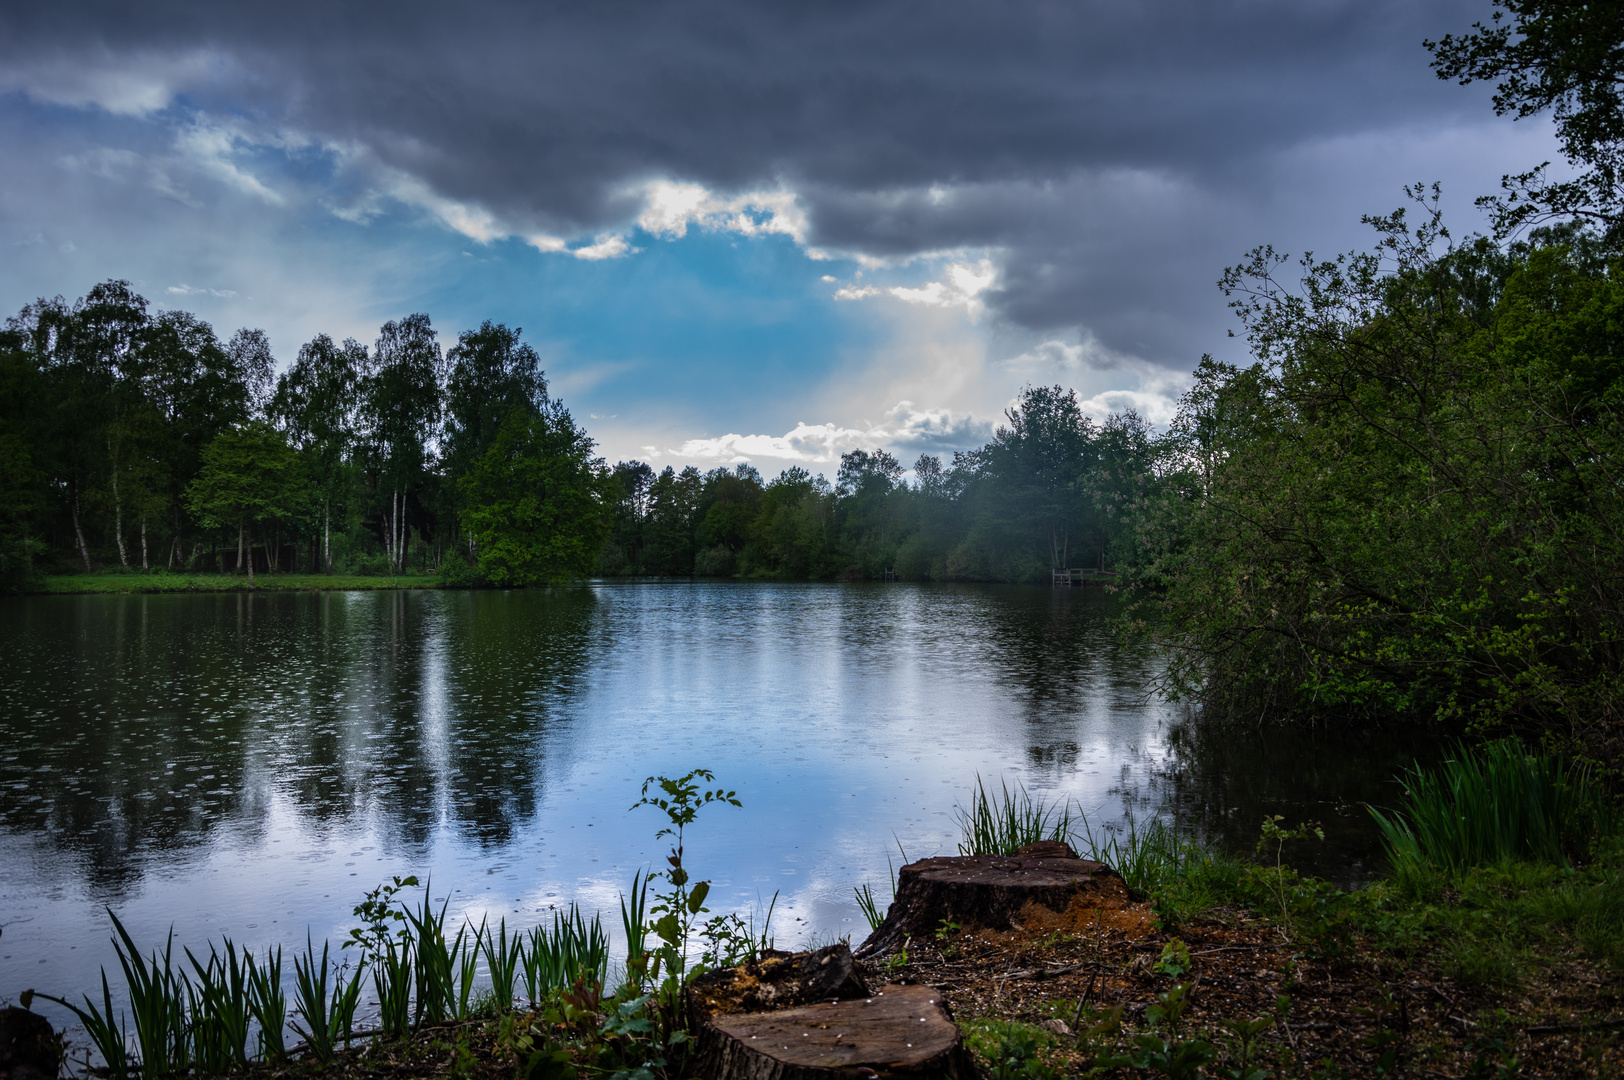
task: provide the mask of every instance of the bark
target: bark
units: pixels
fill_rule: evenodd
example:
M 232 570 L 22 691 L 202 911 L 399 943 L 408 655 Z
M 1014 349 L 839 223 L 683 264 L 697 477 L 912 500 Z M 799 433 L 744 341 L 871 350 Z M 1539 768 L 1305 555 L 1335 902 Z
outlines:
M 118 456 L 109 438 L 109 450 L 112 466 L 110 475 L 111 491 L 113 496 L 115 511 L 115 538 L 122 568 L 128 569 L 129 565 L 125 543 L 122 531 L 122 506 L 118 483 Z
M 147 517 L 144 513 L 141 518 L 140 525 L 142 560 L 143 571 L 150 571 L 148 552 Z
M 863 999 L 825 1003 L 771 1012 L 724 1015 L 712 1020 L 701 1032 L 696 1074 L 721 1080 L 833 1080 L 866 1075 L 972 1080 L 978 1074 L 940 991 L 930 987 L 890 985 Z
M 248 584 L 252 587 L 254 583 L 251 546 L 247 551 L 247 560 L 240 565 L 245 566 L 248 579 Z M 241 559 L 246 537 L 246 524 L 240 521 L 239 530 L 239 559 Z
M 92 564 L 81 526 L 79 507 L 79 495 L 77 485 L 75 486 L 71 502 L 71 517 L 76 540 L 86 573 L 92 572 Z
M 903 945 L 909 937 L 928 937 L 946 920 L 970 929 L 1005 930 L 1028 922 L 1070 920 L 1085 924 L 1107 913 L 1120 913 L 1131 922 L 1143 921 L 1121 877 L 1101 863 L 1076 858 L 1067 844 L 1049 840 L 1022 848 L 1015 856 L 967 856 L 930 858 L 908 864 L 899 871 L 896 897 L 880 926 L 856 950 L 858 956 L 876 955 Z
M 330 549 L 330 505 L 324 502 L 324 514 L 323 531 L 322 552 L 325 571 L 329 576 L 332 572 L 332 563 Z

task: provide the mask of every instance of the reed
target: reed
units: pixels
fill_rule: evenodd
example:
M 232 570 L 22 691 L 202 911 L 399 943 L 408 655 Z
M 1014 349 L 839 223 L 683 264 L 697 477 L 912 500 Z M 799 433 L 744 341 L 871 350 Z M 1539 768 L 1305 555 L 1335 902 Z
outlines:
M 123 925 L 109 909 L 117 937 L 114 942 L 116 955 L 125 977 L 142 1075 L 149 1079 L 184 1073 L 189 1070 L 186 1015 L 187 995 L 183 988 L 184 976 L 175 970 L 172 957 L 173 931 L 168 935 L 162 953 L 154 952 L 150 960 L 143 957 Z
M 1133 815 L 1129 813 L 1124 830 L 1104 829 L 1097 835 L 1085 816 L 1081 815 L 1081 855 L 1104 864 L 1119 873 L 1131 891 L 1144 895 L 1158 892 L 1166 883 L 1184 872 L 1193 863 L 1208 858 L 1211 852 L 1194 839 L 1180 836 L 1176 828 L 1160 818 L 1153 819 L 1147 826 L 1141 826 Z
M 264 1060 L 279 1061 L 286 1057 L 285 1033 L 287 1026 L 287 1002 L 282 980 L 283 965 L 281 947 L 274 950 L 267 949 L 264 962 L 256 965 L 246 953 L 244 958 L 248 969 L 248 1005 L 258 1029 L 257 1045 L 259 1057 Z
M 884 918 L 883 914 L 879 911 L 878 904 L 870 885 L 865 883 L 854 889 L 858 905 L 871 931 L 878 929 Z
M 491 995 L 498 1007 L 504 1011 L 512 1008 L 515 998 L 516 979 L 525 957 L 524 938 L 517 933 L 510 937 L 506 929 L 505 916 L 499 923 L 498 930 L 493 934 L 485 934 L 485 922 L 481 926 L 487 970 L 489 974 Z
M 606 979 L 610 944 L 598 913 L 588 920 L 574 902 L 567 909 L 555 911 L 551 931 L 542 925 L 532 929 L 523 956 L 522 975 L 526 996 L 534 1005 L 551 993 L 570 989 L 579 979 L 602 985 Z M 639 901 L 634 897 L 632 904 L 635 908 Z
M 229 938 L 224 938 L 222 955 L 211 946 L 207 962 L 201 962 L 188 948 L 183 951 L 195 974 L 195 980 L 187 977 L 181 984 L 185 992 L 187 1021 L 185 1028 L 189 1036 L 191 1063 L 198 1071 L 209 1074 L 222 1074 L 249 1063 L 248 1042 L 253 1021 L 248 992 L 252 960 L 246 953 L 239 959 L 235 945 Z
M 303 956 L 295 955 L 295 1014 L 304 1022 L 293 1021 L 293 1029 L 304 1038 L 308 1050 L 321 1062 L 331 1061 L 338 1050 L 351 1036 L 364 970 L 359 968 L 347 983 L 339 970 L 330 963 L 328 942 L 324 942 L 320 957 L 316 956 L 312 942 L 307 933 L 307 947 Z
M 630 896 L 623 894 L 620 898 L 620 911 L 627 944 L 626 972 L 628 980 L 640 983 L 647 969 L 646 937 L 649 879 L 640 869 L 635 874 Z
M 1013 793 L 1002 780 L 999 792 L 990 793 L 979 775 L 968 808 L 956 805 L 954 812 L 963 836 L 959 846 L 960 855 L 1011 855 L 1024 845 L 1042 840 L 1069 841 L 1074 827 L 1070 804 L 1049 805 L 1040 799 L 1035 800 L 1019 782 Z
M 1455 877 L 1474 867 L 1518 861 L 1571 865 L 1572 860 L 1586 858 L 1597 838 L 1610 834 L 1619 822 L 1617 813 L 1604 788 L 1588 767 L 1572 763 L 1550 750 L 1530 751 L 1509 737 L 1469 748 L 1462 744 L 1436 769 L 1413 768 L 1398 779 L 1405 786 L 1402 809 L 1385 811 L 1370 807 L 1400 883 L 1415 882 L 1435 870 Z
M 380 1027 L 385 1037 L 394 1038 L 407 1036 L 412 1026 L 412 991 L 415 963 L 411 941 L 385 941 L 383 952 L 376 955 L 373 965 L 373 980 L 380 1016 Z

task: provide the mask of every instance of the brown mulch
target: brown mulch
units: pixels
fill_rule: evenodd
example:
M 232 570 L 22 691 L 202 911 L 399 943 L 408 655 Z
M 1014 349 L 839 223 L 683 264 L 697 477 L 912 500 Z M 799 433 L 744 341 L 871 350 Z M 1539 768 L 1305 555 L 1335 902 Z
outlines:
M 1495 1067 L 1516 1058 L 1522 1077 L 1598 1077 L 1624 1074 L 1624 978 L 1578 957 L 1552 958 L 1551 967 L 1510 995 L 1460 988 L 1437 975 L 1423 956 L 1398 967 L 1393 957 L 1361 947 L 1338 959 L 1314 959 L 1306 947 L 1284 942 L 1275 926 L 1239 911 L 1223 911 L 1183 926 L 1177 935 L 1188 947 L 1194 967 L 1182 980 L 1194 982 L 1185 1030 L 1226 1046 L 1222 1019 L 1248 1020 L 1275 1013 L 1280 994 L 1291 997 L 1288 1013 L 1262 1036 L 1266 1064 L 1279 1076 L 1375 1076 L 1384 1050 L 1397 1046 L 1394 1075 L 1429 1077 L 1500 1076 Z M 1171 935 L 1136 926 L 1061 929 L 1027 925 L 1021 930 L 956 934 L 946 941 L 912 939 L 904 966 L 888 969 L 886 957 L 867 960 L 863 970 L 870 979 L 926 983 L 943 991 L 960 1023 L 982 1017 L 1085 1028 L 1091 1011 L 1122 1006 L 1121 1025 L 1129 1036 L 1147 1029 L 1144 1012 L 1175 980 L 1153 969 Z M 1092 1058 L 1076 1053 L 1077 1036 L 1066 1031 L 1055 1039 L 1069 1073 L 1085 1073 Z

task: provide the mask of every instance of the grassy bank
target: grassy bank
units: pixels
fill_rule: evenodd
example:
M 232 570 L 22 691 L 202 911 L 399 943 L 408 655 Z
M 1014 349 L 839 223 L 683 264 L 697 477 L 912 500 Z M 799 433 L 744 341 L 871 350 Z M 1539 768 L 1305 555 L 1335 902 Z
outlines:
M 1254 852 L 1219 855 L 1161 823 L 1111 834 L 1091 831 L 1086 820 L 1008 789 L 978 786 L 960 815 L 963 854 L 1006 854 L 1032 839 L 1059 838 L 1118 870 L 1137 898 L 1131 918 L 1040 921 L 998 932 L 943 924 L 861 964 L 868 984 L 925 983 L 943 992 L 985 1076 L 1001 1080 L 1055 1080 L 1060 1077 L 1220 1077 L 1226 1080 L 1395 1076 L 1473 1078 L 1607 1076 L 1624 1067 L 1624 849 L 1610 798 L 1570 764 L 1505 744 L 1459 754 L 1433 774 L 1412 774 L 1409 798 L 1383 816 L 1398 871 L 1389 879 L 1349 892 L 1291 870 L 1291 854 L 1316 841 L 1316 828 L 1265 820 Z M 263 1077 L 378 1077 L 669 1080 L 693 1075 L 682 986 L 704 967 L 730 966 L 771 946 L 771 929 L 726 916 L 703 919 L 707 883 L 690 879 L 681 858 L 682 830 L 708 802 L 735 803 L 732 792 L 703 792 L 692 773 L 638 803 L 665 811 L 675 832 L 672 871 L 636 879 L 619 912 L 627 951 L 612 960 L 601 922 L 574 911 L 524 935 L 488 925 L 458 927 L 400 880 L 365 897 L 343 966 L 309 944 L 294 957 L 297 988 L 290 1002 L 277 990 L 280 952 L 257 961 L 226 946 L 183 964 L 168 950 L 143 956 L 127 937 L 118 944 L 134 1007 L 129 1028 L 117 1027 L 109 999 L 83 999 L 81 1015 L 119 1072 L 146 1077 L 240 1073 Z M 1499 839 L 1451 834 L 1437 825 L 1490 788 L 1499 791 Z M 875 889 L 865 886 L 871 924 L 884 914 Z M 284 1023 L 302 1042 L 281 1038 Z
M 262 591 L 322 591 L 436 588 L 440 583 L 434 575 L 371 576 L 280 573 L 256 574 L 251 587 L 245 575 L 213 573 L 174 573 L 161 571 L 149 573 L 114 572 L 47 576 L 33 592 L 40 594 L 148 593 Z

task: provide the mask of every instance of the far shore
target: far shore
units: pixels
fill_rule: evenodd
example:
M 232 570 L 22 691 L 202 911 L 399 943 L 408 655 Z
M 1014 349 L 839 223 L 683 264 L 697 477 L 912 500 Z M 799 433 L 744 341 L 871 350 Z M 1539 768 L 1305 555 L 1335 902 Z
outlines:
M 45 576 L 37 587 L 28 591 L 33 595 L 125 593 L 144 593 L 274 591 L 335 591 L 439 588 L 441 583 L 434 574 L 387 576 L 377 575 L 287 573 L 256 573 L 252 582 L 241 573 L 194 573 L 158 571 L 154 572 L 112 572 Z

